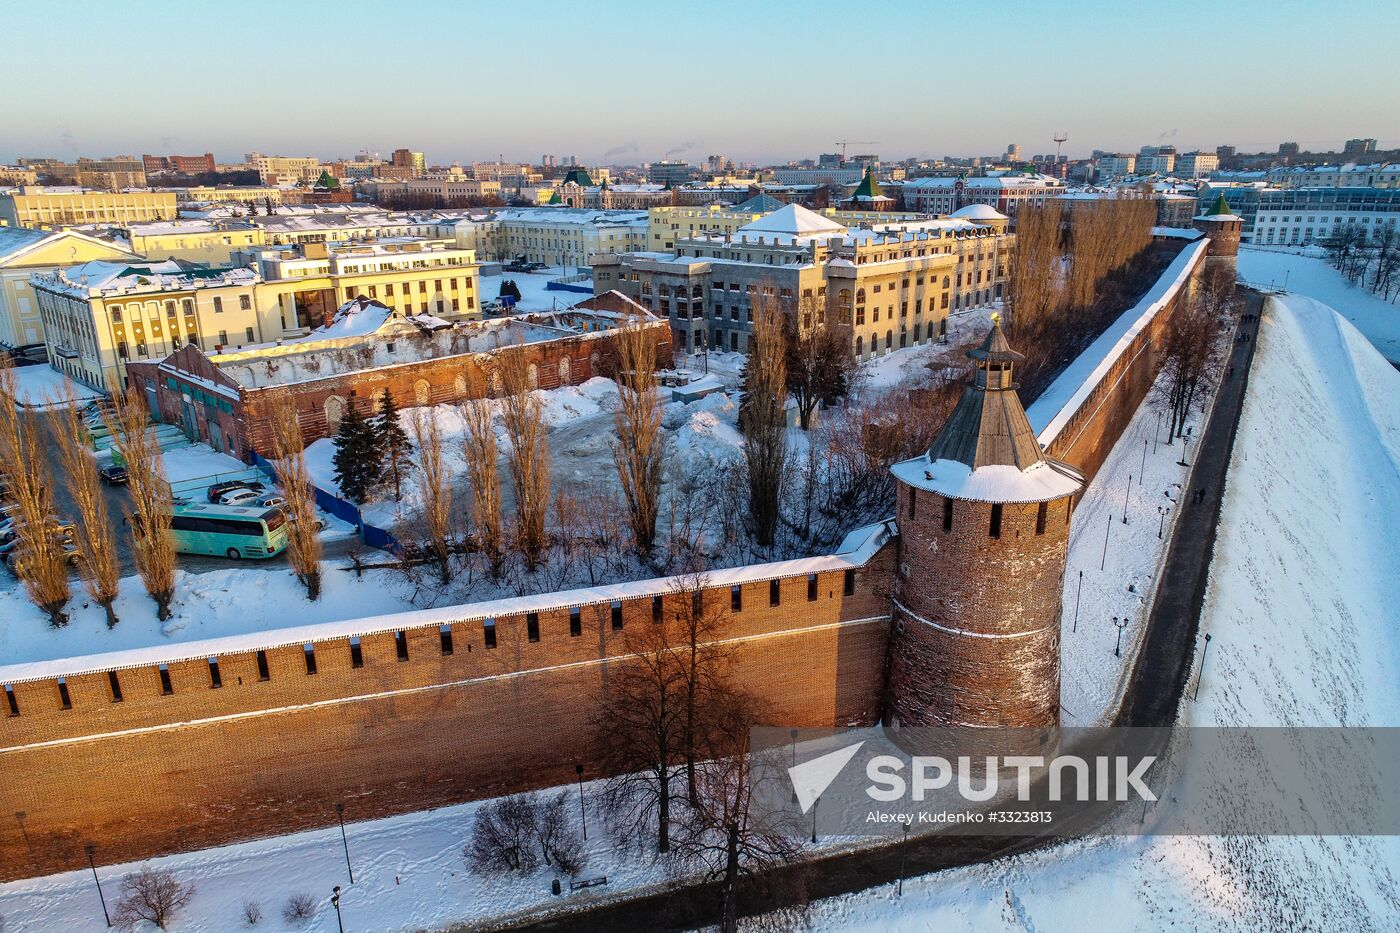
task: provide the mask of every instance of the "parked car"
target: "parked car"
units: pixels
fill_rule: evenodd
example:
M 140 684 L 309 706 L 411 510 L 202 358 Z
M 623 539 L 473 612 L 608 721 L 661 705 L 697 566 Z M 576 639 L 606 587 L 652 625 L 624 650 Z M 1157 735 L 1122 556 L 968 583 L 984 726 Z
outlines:
M 99 476 L 102 482 L 110 486 L 126 485 L 128 481 L 128 475 L 125 467 L 118 465 L 110 465 L 99 470 Z
M 326 524 L 324 519 L 318 514 L 311 518 L 317 532 L 324 530 Z M 292 513 L 287 511 L 286 515 L 289 521 L 297 521 Z
M 209 487 L 207 493 L 207 501 L 212 504 L 217 504 L 224 501 L 222 497 L 230 491 L 240 489 L 252 491 L 256 494 L 265 491 L 265 486 L 260 482 L 244 480 L 232 480 L 214 484 Z
M 258 497 L 257 504 L 266 507 L 284 507 L 286 503 L 285 497 L 278 493 L 270 493 Z
M 228 506 L 239 505 L 254 505 L 258 503 L 259 497 L 258 491 L 247 488 L 236 488 L 225 492 L 217 499 L 217 504 Z

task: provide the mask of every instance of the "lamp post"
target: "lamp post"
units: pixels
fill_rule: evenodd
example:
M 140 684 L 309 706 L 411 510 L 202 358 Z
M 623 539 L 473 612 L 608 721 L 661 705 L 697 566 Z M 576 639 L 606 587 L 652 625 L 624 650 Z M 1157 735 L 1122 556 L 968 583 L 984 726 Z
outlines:
M 1133 476 L 1130 474 L 1128 478 L 1128 483 L 1125 492 L 1125 505 L 1122 517 L 1122 523 L 1126 525 L 1128 522 L 1127 513 Z
M 1115 657 L 1121 657 L 1121 635 L 1130 622 L 1130 617 L 1126 616 L 1122 617 L 1112 617 L 1112 621 L 1117 630 L 1117 636 L 1114 653 Z
M 1106 563 L 1106 554 L 1112 523 L 1111 513 L 1108 518 L 1108 522 L 1106 526 L 1103 553 L 1101 559 L 1101 571 L 1105 569 Z
M 1154 431 L 1153 442 L 1153 453 L 1155 457 L 1160 436 L 1160 426 L 1162 418 L 1162 412 L 1160 409 L 1157 413 L 1157 420 L 1156 427 Z
M 340 886 L 336 885 L 333 889 L 333 893 L 331 902 L 336 911 L 339 933 L 344 933 L 343 921 L 340 908 Z
M 587 842 L 586 811 L 583 786 L 583 777 L 584 767 L 582 763 L 577 763 L 575 768 L 578 784 L 583 840 Z
M 813 818 L 812 827 L 811 843 L 815 845 L 817 841 L 817 810 L 820 800 L 820 795 L 813 802 L 812 814 Z
M 1186 462 L 1187 446 L 1191 438 L 1189 433 L 1182 437 L 1183 442 L 1181 459 L 1178 461 L 1178 465 L 1185 467 L 1190 465 Z
M 354 885 L 353 871 L 348 850 L 348 841 L 346 834 L 343 817 L 344 810 L 345 808 L 343 802 L 336 802 L 335 807 L 340 827 L 348 875 L 350 884 Z
M 95 846 L 89 843 L 85 848 L 86 853 L 97 889 L 102 907 L 107 927 L 111 927 L 112 923 L 105 902 L 105 897 L 103 894 L 98 876 L 96 872 L 94 858 Z
M 1077 624 L 1082 594 L 1083 570 L 1078 570 L 1078 581 L 1076 597 L 1076 604 L 1074 618 L 1072 628 L 1072 632 L 1077 632 Z
M 1141 482 L 1145 484 L 1145 461 L 1147 457 L 1147 453 L 1148 443 L 1147 439 L 1144 439 L 1143 456 L 1142 458 L 1141 469 L 1139 476 Z
M 1193 695 L 1193 703 L 1198 699 L 1201 682 L 1203 678 L 1206 656 L 1211 639 L 1211 634 L 1205 633 L 1205 643 L 1202 652 L 1201 668 L 1199 673 L 1197 683 Z
M 1158 505 L 1159 519 L 1159 531 L 1158 536 L 1159 540 L 1162 539 L 1164 532 L 1164 527 L 1165 515 L 1170 512 L 1170 508 L 1166 506 L 1162 506 Z

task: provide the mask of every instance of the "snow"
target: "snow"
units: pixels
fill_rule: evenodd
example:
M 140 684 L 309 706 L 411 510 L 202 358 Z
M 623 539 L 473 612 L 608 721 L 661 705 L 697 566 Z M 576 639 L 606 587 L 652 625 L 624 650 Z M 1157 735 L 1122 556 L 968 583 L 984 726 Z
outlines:
M 1325 261 L 1320 248 L 1313 248 L 1297 253 L 1241 247 L 1238 258 L 1238 272 L 1241 280 L 1256 287 L 1275 290 L 1285 288 L 1290 292 L 1318 300 L 1334 309 L 1359 330 L 1391 362 L 1400 363 L 1400 305 L 1386 301 L 1360 287 L 1348 285 L 1339 272 Z
M 32 365 L 13 368 L 17 384 L 16 399 L 20 405 L 29 406 L 60 407 L 70 396 L 78 403 L 104 396 L 103 394 L 73 380 L 63 373 L 47 365 Z
M 521 293 L 520 301 L 515 306 L 514 312 L 535 311 L 544 311 L 570 307 L 590 297 L 580 292 L 552 290 L 547 289 L 548 281 L 571 273 L 564 267 L 554 267 L 535 273 L 508 272 L 501 275 L 479 276 L 479 294 L 483 302 L 497 300 L 502 282 L 507 280 L 514 281 Z M 587 271 L 568 267 L 576 271 Z
M 1082 485 L 1082 477 L 1065 472 L 1045 461 L 1033 465 L 1024 471 L 1013 465 L 988 465 L 974 469 L 959 461 L 941 459 L 930 462 L 927 455 L 893 465 L 892 471 L 899 480 L 911 486 L 935 492 L 948 497 L 985 502 L 1027 503 L 1049 501 L 1074 494 Z
M 1208 241 L 1203 239 L 1186 245 L 1150 289 L 1133 308 L 1127 310 L 1069 365 L 1027 410 L 1027 415 L 1042 447 L 1047 447 L 1085 403 L 1140 332 L 1146 328 L 1171 298 L 1189 279 L 1196 265 L 1205 258 Z
M 1000 309 L 999 302 L 949 315 L 947 340 L 891 350 L 879 356 L 864 360 L 860 365 L 858 387 L 862 389 L 885 390 L 925 380 L 931 370 L 941 367 L 948 356 L 955 356 L 954 365 L 960 365 L 965 361 L 959 349 L 967 343 L 981 340 L 990 328 L 990 315 Z
M 1400 599 L 1400 553 L 1393 547 L 1393 528 L 1400 516 L 1400 376 L 1328 307 L 1305 298 L 1292 296 L 1268 301 L 1230 471 L 1201 628 L 1213 636 L 1198 700 L 1184 704 L 1184 725 L 1396 726 L 1400 715 L 1400 690 L 1393 673 L 1400 658 L 1393 608 Z M 1400 873 L 1400 839 L 1393 837 L 1279 836 L 1122 836 L 1076 841 L 1034 853 L 905 880 L 902 898 L 888 885 L 817 903 L 807 921 L 813 930 L 910 931 L 933 929 L 1034 929 L 1043 933 L 1092 929 L 1389 929 L 1400 911 L 1394 880 Z M 1160 806 L 1188 807 L 1191 788 L 1212 776 L 1196 774 L 1210 763 L 1186 761 L 1179 766 L 1187 778 L 1164 794 Z M 1066 687 L 1071 687 L 1071 649 L 1066 645 Z M 1109 639 L 1099 622 L 1100 657 Z
M 788 204 L 782 208 L 747 224 L 738 229 L 738 234 L 765 234 L 772 233 L 790 236 L 840 235 L 847 231 L 845 226 L 797 204 Z
M 212 478 L 222 474 L 241 473 L 249 470 L 248 465 L 234 457 L 217 451 L 205 444 L 196 444 L 163 451 L 163 460 L 167 481 L 173 485 L 206 478 Z

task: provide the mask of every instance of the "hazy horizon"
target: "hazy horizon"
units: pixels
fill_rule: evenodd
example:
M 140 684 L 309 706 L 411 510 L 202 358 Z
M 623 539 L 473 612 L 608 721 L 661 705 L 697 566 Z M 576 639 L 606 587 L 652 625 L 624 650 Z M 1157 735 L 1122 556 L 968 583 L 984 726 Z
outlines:
M 711 153 L 767 165 L 839 150 L 840 137 L 851 138 L 850 153 L 873 151 L 888 160 L 997 154 L 1016 142 L 1025 156 L 1055 152 L 1054 133 L 1068 132 L 1065 154 L 1083 158 L 1093 149 L 1135 151 L 1144 144 L 1168 141 L 1184 151 L 1234 144 L 1240 152 L 1273 151 L 1285 139 L 1317 151 L 1339 150 L 1348 137 L 1377 137 L 1381 149 L 1399 145 L 1400 86 L 1366 79 L 1366 62 L 1386 63 L 1400 26 L 1400 5 L 1376 10 L 1356 2 L 1296 8 L 1323 19 L 1324 31 L 1288 15 L 1289 3 L 1177 4 L 1172 22 L 1086 2 L 947 9 L 888 4 L 711 3 L 695 9 L 627 2 L 580 8 L 549 3 L 522 10 L 447 6 L 428 15 L 403 15 L 360 1 L 287 5 L 255 0 L 238 7 L 89 6 L 79 3 L 13 9 L 8 14 L 14 75 L 43 75 L 6 100 L 0 158 L 214 153 L 221 162 L 241 161 L 244 152 L 334 158 L 403 147 L 424 151 L 430 163 L 495 159 L 536 162 L 546 153 L 590 163 L 641 164 L 667 157 L 697 162 Z

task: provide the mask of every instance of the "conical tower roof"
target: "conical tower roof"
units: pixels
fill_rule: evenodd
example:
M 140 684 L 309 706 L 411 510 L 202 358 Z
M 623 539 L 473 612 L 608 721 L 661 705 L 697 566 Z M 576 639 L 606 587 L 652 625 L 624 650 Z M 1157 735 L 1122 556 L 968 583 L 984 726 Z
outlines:
M 853 198 L 872 200 L 883 196 L 883 191 L 874 176 L 873 169 L 867 166 L 865 174 L 860 184 L 854 193 Z
M 1207 216 L 1225 215 L 1229 215 L 1233 213 L 1222 191 L 1211 210 L 1207 212 Z
M 1023 472 L 1042 462 L 1044 458 L 1012 380 L 1013 365 L 1025 358 L 1010 347 L 998 319 L 982 344 L 967 355 L 978 363 L 974 379 L 965 389 L 962 397 L 927 453 L 931 461 L 946 460 L 960 462 L 974 470 L 987 466 L 1012 466 Z

